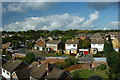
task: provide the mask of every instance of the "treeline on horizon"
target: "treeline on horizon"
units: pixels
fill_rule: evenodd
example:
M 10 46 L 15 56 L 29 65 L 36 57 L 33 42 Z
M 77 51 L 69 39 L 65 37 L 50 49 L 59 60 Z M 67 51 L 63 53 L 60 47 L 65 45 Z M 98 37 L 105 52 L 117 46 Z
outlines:
M 12 34 L 17 33 L 26 32 L 24 33 L 31 32 L 47 32 L 45 31 L 50 32 L 59 31 L 63 32 L 72 31 L 77 31 L 82 33 L 87 32 L 91 33 L 102 32 L 119 32 L 120 30 L 120 29 L 106 30 L 78 30 L 71 29 L 67 30 L 50 30 L 52 31 L 48 30 L 35 30 L 21 31 L 2 31 L 3 34 L 8 33 Z
M 3 44 L 8 42 L 12 42 L 10 43 L 14 44 L 12 43 L 19 44 L 19 40 L 20 41 L 24 43 L 28 40 L 30 41 L 26 43 L 33 45 L 32 46 L 36 43 L 32 42 L 32 41 L 36 41 L 37 40 L 41 37 L 48 39 L 46 38 L 51 37 L 53 37 L 58 39 L 62 41 L 63 42 L 67 41 L 65 40 L 67 39 L 76 38 L 73 36 L 81 34 L 86 35 L 97 33 L 102 33 L 100 34 L 104 35 L 104 33 L 113 32 L 119 32 L 120 30 L 73 30 L 71 29 L 69 30 L 64 31 L 60 30 L 55 30 L 51 31 L 47 30 L 40 30 L 34 31 L 36 30 L 22 31 L 15 32 L 13 31 L 9 32 L 5 31 L 2 32 L 2 35 L 6 37 L 0 37 L 2 38 L 2 42 Z M 13 35 L 11 37 L 8 35 Z

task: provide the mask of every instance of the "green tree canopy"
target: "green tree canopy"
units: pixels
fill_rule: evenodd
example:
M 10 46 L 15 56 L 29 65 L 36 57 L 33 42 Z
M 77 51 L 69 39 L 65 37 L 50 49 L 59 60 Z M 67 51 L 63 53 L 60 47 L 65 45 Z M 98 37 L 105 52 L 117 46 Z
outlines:
M 29 53 L 25 56 L 27 57 L 23 60 L 27 63 L 30 64 L 34 61 L 35 61 L 35 54 L 33 53 Z
M 27 44 L 27 48 L 30 49 L 32 49 L 34 45 L 34 43 L 32 42 L 28 42 Z
M 90 48 L 90 44 L 91 44 L 90 40 L 86 39 L 87 40 L 83 41 L 82 47 L 85 48 Z
M 114 49 L 113 50 L 113 45 L 111 41 L 110 37 L 108 37 L 108 42 L 106 39 L 104 44 L 104 48 L 103 52 L 104 50 L 104 54 L 107 54 L 113 51 Z

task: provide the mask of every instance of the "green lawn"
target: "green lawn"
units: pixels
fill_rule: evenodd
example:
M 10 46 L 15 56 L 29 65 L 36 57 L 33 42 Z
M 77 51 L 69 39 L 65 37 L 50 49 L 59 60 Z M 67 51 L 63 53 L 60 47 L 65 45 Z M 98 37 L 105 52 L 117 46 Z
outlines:
M 105 70 L 98 70 L 98 69 L 94 71 L 86 69 L 81 69 L 83 70 L 79 70 L 72 72 L 71 73 L 71 74 L 74 78 L 74 74 L 76 76 L 77 73 L 79 76 L 79 78 L 89 78 L 91 76 L 99 76 L 103 78 L 108 78 L 108 75 L 107 75 Z M 77 77 L 78 77 L 78 76 L 77 75 Z

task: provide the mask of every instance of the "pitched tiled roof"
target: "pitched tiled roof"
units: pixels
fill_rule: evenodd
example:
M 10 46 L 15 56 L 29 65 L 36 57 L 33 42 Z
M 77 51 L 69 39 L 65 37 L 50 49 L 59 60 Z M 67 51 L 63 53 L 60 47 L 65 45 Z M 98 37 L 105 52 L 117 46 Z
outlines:
M 79 35 L 75 35 L 75 37 L 84 37 L 82 36 L 87 37 L 87 35 L 83 34 L 77 34 Z
M 2 58 L 2 65 L 6 63 L 8 61 L 4 58 Z
M 51 72 L 45 77 L 48 79 L 57 79 L 61 78 L 61 77 L 65 72 L 65 71 L 60 69 L 54 68 L 53 68 Z
M 24 68 L 21 70 L 17 70 L 15 71 L 18 78 L 23 78 L 24 79 L 29 77 L 30 75 L 31 69 L 33 68 L 29 67 L 26 67 L 28 68 Z
M 50 40 L 45 44 L 59 44 L 60 42 L 60 40 Z
M 79 39 L 67 39 L 66 43 L 64 44 L 78 44 L 79 43 Z
M 110 32 L 107 34 L 114 35 L 115 35 L 115 36 L 120 42 L 120 32 Z
M 21 61 L 23 60 L 10 60 L 7 62 L 2 66 L 3 68 L 4 69 L 10 72 L 12 72 L 21 65 L 23 65 L 24 66 L 26 64 Z M 21 66 L 21 67 L 22 67 L 23 66 Z
M 116 36 L 119 41 L 120 41 L 120 32 L 117 32 Z
M 30 75 L 32 68 L 37 67 L 38 63 L 39 62 L 34 61 L 33 64 L 32 62 L 30 66 L 29 64 L 29 66 L 24 68 L 20 70 L 17 70 L 15 71 L 18 78 L 22 78 L 23 79 L 31 77 L 30 76 Z
M 40 64 L 39 66 L 35 67 L 31 70 L 31 72 L 30 76 L 36 79 L 39 79 L 43 77 L 43 76 L 46 72 L 46 64 Z
M 92 39 L 97 38 L 97 39 L 100 38 L 100 40 L 103 36 L 102 37 L 101 33 L 94 33 L 96 34 L 92 34 L 90 38 Z
M 92 63 L 94 60 L 92 56 L 93 55 L 85 55 L 80 58 L 79 59 L 78 63 Z
M 8 48 L 9 47 L 11 43 L 10 42 L 6 42 L 8 43 L 2 44 L 2 48 Z
M 104 44 L 104 39 L 91 39 L 91 44 Z

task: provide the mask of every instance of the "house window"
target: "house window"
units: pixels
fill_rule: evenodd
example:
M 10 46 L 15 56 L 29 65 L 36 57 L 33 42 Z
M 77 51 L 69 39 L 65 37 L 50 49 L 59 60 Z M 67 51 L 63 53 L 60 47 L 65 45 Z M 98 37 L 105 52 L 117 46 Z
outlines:
M 94 48 L 93 53 L 97 53 L 97 50 L 95 49 Z
M 72 46 L 69 44 L 67 44 L 67 46 Z
M 2 71 L 5 73 L 5 70 Z
M 93 44 L 94 47 L 96 44 Z
M 98 44 L 98 46 L 102 46 L 102 44 Z
M 8 71 L 7 74 L 9 75 Z
M 76 45 L 73 45 L 73 47 L 76 47 Z

